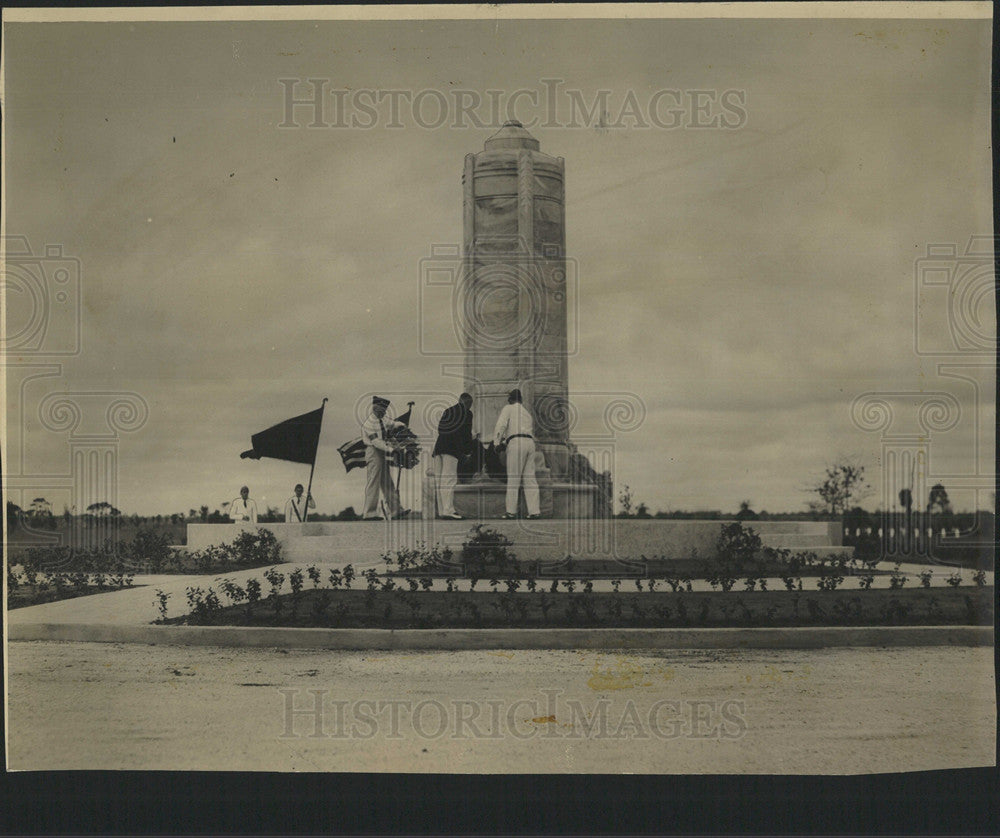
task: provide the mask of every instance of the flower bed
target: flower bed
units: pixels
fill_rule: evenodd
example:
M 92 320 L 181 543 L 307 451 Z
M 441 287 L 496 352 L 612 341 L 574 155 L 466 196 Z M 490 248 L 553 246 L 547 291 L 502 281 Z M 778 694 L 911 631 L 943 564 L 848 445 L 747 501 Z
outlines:
M 9 553 L 9 566 L 20 568 L 20 574 L 42 573 L 67 575 L 75 573 L 132 574 L 185 574 L 226 572 L 234 569 L 268 566 L 282 561 L 281 546 L 274 534 L 265 528 L 259 528 L 256 532 L 246 531 L 239 534 L 232 542 L 208 547 L 202 550 L 178 550 L 170 547 L 165 536 L 150 530 L 140 530 L 131 542 L 106 542 L 102 548 L 88 549 L 58 545 L 20 548 Z
M 222 583 L 223 597 L 236 604 L 226 605 L 214 590 L 189 589 L 189 614 L 164 621 L 182 624 L 397 629 L 432 628 L 743 627 L 897 625 L 991 625 L 993 621 L 993 586 L 927 589 L 837 590 L 726 592 L 649 591 L 593 592 L 573 585 L 573 589 L 524 591 L 412 590 L 379 587 L 366 590 L 319 588 L 304 589 L 300 579 L 290 594 L 277 593 L 284 574 L 271 576 L 271 593 L 265 596 L 259 585 L 255 596 L 247 597 L 245 587 Z
M 8 572 L 7 608 L 13 609 L 116 590 L 133 586 L 133 576 L 126 573 L 111 574 L 97 573 L 91 574 L 80 572 L 65 574 L 49 574 L 29 571 L 20 573 Z

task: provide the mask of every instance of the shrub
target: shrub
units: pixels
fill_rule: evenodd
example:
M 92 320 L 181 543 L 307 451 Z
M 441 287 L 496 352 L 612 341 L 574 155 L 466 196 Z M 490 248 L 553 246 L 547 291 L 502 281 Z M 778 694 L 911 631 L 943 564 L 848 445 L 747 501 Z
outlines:
M 167 607 L 168 600 L 172 594 L 165 592 L 158 588 L 155 593 L 155 599 L 154 604 L 157 606 L 160 616 L 158 621 L 162 623 L 166 621 Z
M 470 530 L 470 537 L 462 546 L 461 559 L 466 568 L 466 573 L 471 576 L 481 577 L 490 572 L 501 573 L 514 570 L 516 566 L 516 555 L 509 549 L 514 543 L 502 533 L 483 524 L 478 524 Z
M 268 598 L 272 603 L 275 614 L 280 613 L 282 605 L 279 595 L 281 589 L 284 583 L 285 578 L 284 574 L 279 572 L 274 568 L 270 568 L 264 574 L 265 579 L 271 587 Z
M 900 567 L 898 563 L 890 575 L 890 589 L 901 589 L 908 580 L 908 577 L 900 572 Z
M 233 542 L 231 546 L 232 554 L 237 564 L 246 566 L 253 565 L 276 564 L 281 563 L 281 546 L 273 532 L 263 528 L 258 528 L 256 532 L 245 531 L 240 533 Z
M 225 595 L 235 604 L 238 604 L 245 600 L 247 595 L 245 589 L 228 578 L 221 581 L 220 588 Z
M 817 582 L 817 587 L 821 590 L 835 590 L 844 580 L 844 572 L 846 565 L 846 559 L 836 560 L 831 558 L 829 566 L 825 561 L 820 561 L 819 565 L 820 571 L 820 577 Z
M 250 578 L 246 584 L 246 594 L 248 606 L 247 610 L 249 614 L 255 604 L 261 599 L 262 589 L 260 581 L 255 578 Z
M 723 526 L 716 544 L 716 553 L 709 566 L 708 580 L 713 587 L 720 586 L 726 592 L 731 590 L 742 573 L 753 565 L 755 557 L 761 548 L 761 539 L 753 529 L 736 522 Z
M 741 570 L 752 563 L 756 554 L 760 551 L 762 544 L 760 537 L 752 528 L 742 526 L 739 522 L 723 526 L 716 545 L 717 559 L 732 564 L 737 570 Z
M 123 552 L 135 562 L 147 562 L 152 573 L 159 572 L 168 558 L 172 555 L 168 537 L 164 534 L 154 529 L 141 527 Z

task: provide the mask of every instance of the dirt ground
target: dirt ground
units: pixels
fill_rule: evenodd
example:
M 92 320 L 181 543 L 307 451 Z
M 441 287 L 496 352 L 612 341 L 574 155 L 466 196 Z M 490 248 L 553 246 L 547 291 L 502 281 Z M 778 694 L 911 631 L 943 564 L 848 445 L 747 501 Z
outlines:
M 994 766 L 996 713 L 992 648 L 946 648 L 621 652 L 567 651 L 373 652 L 295 651 L 16 641 L 8 645 L 8 764 L 11 769 L 174 769 L 322 771 L 690 773 L 856 773 Z

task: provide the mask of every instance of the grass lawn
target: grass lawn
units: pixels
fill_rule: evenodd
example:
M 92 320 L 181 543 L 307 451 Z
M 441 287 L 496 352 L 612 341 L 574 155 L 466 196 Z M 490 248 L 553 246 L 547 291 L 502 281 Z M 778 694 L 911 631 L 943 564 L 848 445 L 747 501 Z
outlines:
M 409 591 L 306 589 L 297 596 L 266 597 L 256 603 L 208 609 L 166 622 L 187 624 L 404 629 L 416 628 L 679 627 L 745 627 L 901 625 L 993 625 L 993 586 L 955 588 L 815 591 L 683 592 L 504 593 L 489 591 Z

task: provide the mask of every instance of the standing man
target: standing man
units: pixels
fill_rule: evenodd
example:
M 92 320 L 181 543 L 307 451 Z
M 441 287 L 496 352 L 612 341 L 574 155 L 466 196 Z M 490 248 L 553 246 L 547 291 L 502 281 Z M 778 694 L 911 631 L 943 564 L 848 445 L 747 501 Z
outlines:
M 507 482 L 505 519 L 515 518 L 517 513 L 519 488 L 523 484 L 529 520 L 540 518 L 539 489 L 535 473 L 534 457 L 533 422 L 531 415 L 522 403 L 522 396 L 519 389 L 513 389 L 508 396 L 508 403 L 501 411 L 494 430 L 494 444 L 498 449 L 507 448 Z
M 294 488 L 294 495 L 286 502 L 284 515 L 286 523 L 300 523 L 305 521 L 307 509 L 315 509 L 316 505 L 310 493 L 308 499 L 303 499 L 304 488 L 301 484 L 297 484 Z
M 255 501 L 249 498 L 249 490 L 247 486 L 243 486 L 240 491 L 240 496 L 232 501 L 230 505 L 228 514 L 231 520 L 238 523 L 246 523 L 257 524 L 257 507 Z
M 472 452 L 473 439 L 472 434 L 472 416 L 471 407 L 473 400 L 471 394 L 463 392 L 459 398 L 459 402 L 443 412 L 438 427 L 438 435 L 433 452 L 438 468 L 438 518 L 463 521 L 463 516 L 459 515 L 454 508 L 454 493 L 457 482 L 457 472 L 459 461 Z
M 374 395 L 371 412 L 362 425 L 362 438 L 366 447 L 367 480 L 363 510 L 363 520 L 378 520 L 377 510 L 380 491 L 385 500 L 389 516 L 394 519 L 405 517 L 411 511 L 401 509 L 398 492 L 391 479 L 388 456 L 395 449 L 395 445 L 386 436 L 388 429 L 404 424 L 385 417 L 390 401 Z

